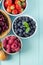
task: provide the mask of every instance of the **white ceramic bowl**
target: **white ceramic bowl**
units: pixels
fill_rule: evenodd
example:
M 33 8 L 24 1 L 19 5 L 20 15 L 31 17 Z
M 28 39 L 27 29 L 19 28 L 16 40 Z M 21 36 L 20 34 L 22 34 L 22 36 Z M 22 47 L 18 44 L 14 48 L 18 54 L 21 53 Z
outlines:
M 4 0 L 2 2 L 3 11 L 4 10 L 8 15 L 13 16 L 17 16 L 21 15 L 27 10 L 27 6 L 28 6 L 27 0 L 26 1 L 26 7 L 22 13 L 16 15 L 8 13 L 5 8 L 3 4 L 4 4 Z
M 2 1 L 3 0 L 0 0 L 0 5 Z
M 20 39 L 25 39 L 33 37 L 36 33 L 38 27 L 37 26 L 37 21 L 32 17 L 28 15 L 22 15 L 17 17 L 16 17 L 13 22 L 12 26 L 12 30 L 13 32 L 16 36 L 22 38 Z M 23 16 L 29 17 L 35 21 L 36 25 L 36 30 L 35 31 L 31 36 L 27 37 L 21 37 L 17 35 L 14 31 L 13 26 L 15 20 L 20 17 L 24 17 Z
M 9 53 L 4 49 L 3 44 L 3 40 L 8 37 L 10 36 L 14 36 L 16 35 L 10 35 L 6 36 L 4 39 L 0 40 L 2 41 L 2 48 L 4 52 L 10 55 L 13 55 L 19 52 L 20 50 L 21 52 L 22 46 L 22 42 L 20 38 L 16 36 L 19 40 L 20 40 L 21 44 L 21 49 L 18 51 L 14 53 Z

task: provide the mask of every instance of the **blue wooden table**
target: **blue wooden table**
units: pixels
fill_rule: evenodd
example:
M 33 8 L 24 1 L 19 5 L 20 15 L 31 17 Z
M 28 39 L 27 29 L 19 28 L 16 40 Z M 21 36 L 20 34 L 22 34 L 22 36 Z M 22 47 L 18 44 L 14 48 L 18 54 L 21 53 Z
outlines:
M 19 51 L 19 53 L 12 56 L 9 56 L 8 60 L 4 61 L 0 61 L 0 65 L 43 65 L 43 15 L 42 17 L 43 13 L 43 8 L 42 10 L 43 6 L 43 0 L 27 0 L 28 4 L 27 9 L 24 13 L 26 16 L 27 14 L 33 17 L 37 20 L 38 29 L 36 35 L 35 33 L 34 37 L 30 38 L 31 39 L 22 40 L 23 44 L 23 48 L 22 49 L 20 53 Z M 12 34 L 13 34 L 12 29 L 11 32 L 7 35 Z M 13 23 L 14 18 L 15 17 L 11 17 Z M 0 8 L 3 8 L 1 6 L 0 4 Z

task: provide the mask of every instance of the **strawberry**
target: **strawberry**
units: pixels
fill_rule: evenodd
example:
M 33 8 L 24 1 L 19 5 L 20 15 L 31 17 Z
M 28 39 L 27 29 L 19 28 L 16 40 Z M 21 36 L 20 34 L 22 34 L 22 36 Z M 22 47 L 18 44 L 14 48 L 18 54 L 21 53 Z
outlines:
M 25 8 L 26 8 L 26 2 L 22 2 L 22 7 Z
M 17 11 L 20 13 L 23 11 L 23 8 L 22 8 Z
M 6 1 L 4 4 L 5 7 L 8 7 L 8 5 Z
M 11 6 L 12 4 L 12 0 L 7 0 L 5 1 L 8 6 Z
M 16 9 L 12 11 L 13 14 L 17 14 L 18 12 Z
M 15 8 L 15 5 L 13 3 L 10 8 L 12 10 L 16 9 Z
M 21 7 L 21 2 L 18 0 L 19 1 L 15 0 L 15 4 L 20 5 Z
M 11 13 L 11 10 L 9 6 L 7 8 L 7 12 Z
M 21 6 L 16 4 L 15 6 L 17 10 L 21 10 Z

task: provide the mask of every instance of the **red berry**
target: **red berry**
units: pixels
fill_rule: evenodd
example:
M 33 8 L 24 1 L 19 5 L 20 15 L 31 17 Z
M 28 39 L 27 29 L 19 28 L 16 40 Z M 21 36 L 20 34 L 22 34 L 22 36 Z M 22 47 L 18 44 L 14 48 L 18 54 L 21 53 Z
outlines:
M 11 13 L 11 10 L 9 6 L 7 8 L 7 12 Z
M 12 53 L 15 52 L 15 49 L 11 49 Z
M 10 37 L 5 38 L 9 41 L 10 39 Z
M 9 7 L 10 6 L 12 5 L 12 0 L 7 0 L 5 1 Z
M 5 7 L 8 7 L 8 5 L 6 1 L 4 4 Z
M 12 11 L 13 14 L 17 14 L 18 12 L 16 9 Z
M 6 47 L 7 43 L 6 39 L 4 40 L 3 41 L 3 47 Z
M 18 10 L 19 13 L 23 12 L 23 8 L 20 8 L 22 9 Z
M 12 44 L 13 42 L 14 41 L 10 39 L 8 42 L 8 44 Z
M 26 8 L 26 2 L 22 2 L 22 7 L 25 8 Z
M 14 36 L 12 36 L 11 39 L 15 40 L 17 38 Z
M 7 44 L 7 49 L 11 48 L 10 47 L 10 44 Z
M 16 4 L 15 6 L 17 10 L 21 10 L 21 6 Z
M 12 50 L 13 49 L 17 48 L 17 44 L 15 44 L 15 41 L 11 46 Z
M 19 0 L 15 0 L 15 4 L 16 4 L 21 6 L 21 2 Z
M 13 3 L 10 8 L 12 10 L 16 9 L 15 8 L 15 5 Z
M 18 43 L 18 46 L 21 47 L 21 43 Z
M 9 53 L 11 52 L 11 51 L 9 47 L 6 51 Z
M 16 52 L 20 50 L 19 45 L 15 50 Z

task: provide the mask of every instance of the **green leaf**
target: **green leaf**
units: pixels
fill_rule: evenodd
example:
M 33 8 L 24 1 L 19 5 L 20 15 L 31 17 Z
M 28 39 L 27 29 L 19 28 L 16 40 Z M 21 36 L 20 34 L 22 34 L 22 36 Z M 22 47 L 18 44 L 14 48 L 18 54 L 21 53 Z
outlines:
M 29 27 L 29 25 L 26 21 L 24 23 L 23 21 L 23 25 L 26 27 Z
M 30 31 L 30 27 L 28 27 L 25 32 L 28 33 Z

